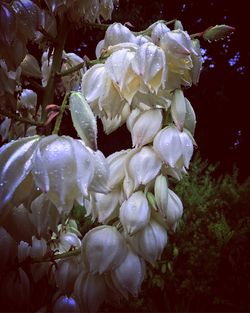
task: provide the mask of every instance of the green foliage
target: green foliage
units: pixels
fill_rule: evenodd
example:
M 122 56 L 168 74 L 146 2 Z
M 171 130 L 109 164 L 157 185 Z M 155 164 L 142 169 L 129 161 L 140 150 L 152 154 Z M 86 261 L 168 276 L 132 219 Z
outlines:
M 223 310 L 234 311 L 240 307 L 243 311 L 249 308 L 249 301 L 246 296 L 243 300 L 232 295 L 237 293 L 236 285 L 242 284 L 249 293 L 249 287 L 246 282 L 246 277 L 242 272 L 242 268 L 249 271 L 250 257 L 243 252 L 248 248 L 246 237 L 250 234 L 249 202 L 250 198 L 250 178 L 240 184 L 238 180 L 238 173 L 237 168 L 232 169 L 234 173 L 215 178 L 217 165 L 212 165 L 205 161 L 197 154 L 192 163 L 189 174 L 175 186 L 175 191 L 183 201 L 184 207 L 184 215 L 178 226 L 175 234 L 171 236 L 169 243 L 162 261 L 154 268 L 149 269 L 148 278 L 144 286 L 144 301 L 154 311 L 174 311 L 178 312 L 197 311 L 218 311 Z M 228 285 L 224 283 L 226 277 L 230 281 Z M 233 278 L 231 272 L 237 273 Z

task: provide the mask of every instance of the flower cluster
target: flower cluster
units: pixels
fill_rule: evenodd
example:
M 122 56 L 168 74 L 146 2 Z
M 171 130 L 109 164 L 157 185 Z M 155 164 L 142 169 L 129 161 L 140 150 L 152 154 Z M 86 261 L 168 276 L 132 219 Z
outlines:
M 183 88 L 198 83 L 202 62 L 198 39 L 193 39 L 182 29 L 171 30 L 162 22 L 157 22 L 149 27 L 144 34 L 137 35 L 121 24 L 115 23 L 108 27 L 104 39 L 97 44 L 96 53 L 100 63 L 93 66 L 82 75 L 81 92 L 71 92 L 68 103 L 73 123 L 80 139 L 57 135 L 25 137 L 4 145 L 0 151 L 0 247 L 4 254 L 0 261 L 0 270 L 5 270 L 9 265 L 18 264 L 18 268 L 7 275 L 1 274 L 4 288 L 0 287 L 0 297 L 10 302 L 14 293 L 19 308 L 27 304 L 33 283 L 45 278 L 57 291 L 52 299 L 54 312 L 95 312 L 104 301 L 119 301 L 121 297 L 137 296 L 145 275 L 145 266 L 148 261 L 153 267 L 160 258 L 167 243 L 169 234 L 175 231 L 183 212 L 182 202 L 169 186 L 168 175 L 180 180 L 187 171 L 193 153 L 196 118 L 190 102 L 184 97 Z M 126 123 L 132 139 L 132 148 L 113 153 L 106 158 L 97 147 L 97 127 L 95 114 L 101 118 L 105 131 L 109 133 Z M 101 17 L 109 18 L 113 8 L 113 1 L 73 1 L 72 7 L 76 13 L 80 5 L 86 20 L 93 21 Z M 72 207 L 85 207 L 86 214 L 100 225 L 91 229 L 82 236 L 71 216 Z M 51 62 L 45 51 L 42 61 L 42 72 L 37 68 L 32 69 L 41 75 L 45 87 L 50 73 Z M 82 62 L 75 54 L 65 53 L 62 69 L 66 70 Z M 36 98 L 26 89 L 19 102 L 33 109 Z M 76 89 L 81 79 L 80 75 L 64 79 L 63 84 L 67 90 Z M 29 270 L 33 282 L 22 265 L 32 259 Z M 24 61 L 23 67 L 26 72 L 30 69 Z M 54 268 L 50 266 L 51 259 L 57 264 Z M 69 5 L 67 0 L 63 5 Z

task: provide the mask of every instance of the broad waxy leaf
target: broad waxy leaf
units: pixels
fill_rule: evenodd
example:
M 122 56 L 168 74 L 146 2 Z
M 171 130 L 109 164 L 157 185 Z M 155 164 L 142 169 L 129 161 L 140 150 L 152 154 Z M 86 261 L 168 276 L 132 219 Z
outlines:
M 97 126 L 96 119 L 93 113 L 84 97 L 80 93 L 76 92 L 72 92 L 70 96 L 69 103 L 73 124 L 80 138 L 91 148 L 95 150 L 97 149 Z

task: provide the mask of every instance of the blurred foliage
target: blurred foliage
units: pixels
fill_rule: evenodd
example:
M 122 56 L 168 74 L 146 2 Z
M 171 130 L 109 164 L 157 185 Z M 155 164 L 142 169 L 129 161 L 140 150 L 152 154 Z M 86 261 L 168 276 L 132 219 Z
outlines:
M 114 310 L 118 312 L 222 312 L 250 312 L 250 301 L 249 297 L 250 291 L 250 255 L 249 251 L 250 223 L 249 205 L 250 201 L 250 177 L 239 184 L 238 179 L 238 171 L 235 166 L 231 175 L 225 175 L 216 178 L 216 170 L 219 164 L 213 165 L 204 162 L 197 153 L 190 169 L 190 173 L 179 182 L 170 182 L 175 185 L 175 190 L 182 200 L 184 205 L 184 214 L 175 233 L 169 236 L 169 242 L 162 258 L 155 267 L 149 267 L 140 298 L 125 302 Z M 113 308 L 108 307 L 111 312 Z

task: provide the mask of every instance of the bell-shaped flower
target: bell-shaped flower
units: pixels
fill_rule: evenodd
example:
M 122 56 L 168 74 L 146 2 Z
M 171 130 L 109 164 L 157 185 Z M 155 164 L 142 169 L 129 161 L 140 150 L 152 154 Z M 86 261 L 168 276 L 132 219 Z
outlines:
M 145 35 L 139 35 L 137 36 L 136 36 L 135 40 L 135 44 L 138 44 L 136 45 L 141 46 L 146 43 L 151 42 L 152 42 L 152 40 L 149 36 Z
M 153 140 L 154 137 L 161 128 L 162 124 L 162 114 L 161 110 L 157 109 L 153 109 L 155 110 L 148 110 L 143 112 L 134 119 L 134 123 L 132 122 L 130 123 L 132 139 L 133 146 L 138 147 L 142 146 L 149 143 Z
M 128 149 L 130 150 L 124 150 L 117 152 L 114 153 L 109 156 L 108 156 L 107 160 L 109 167 L 109 174 L 110 172 L 108 186 L 112 189 L 121 184 L 125 176 L 125 163 L 129 153 L 132 150 Z
M 134 234 L 143 228 L 147 225 L 150 219 L 150 210 L 147 199 L 145 195 L 142 191 L 139 191 L 134 193 L 127 199 L 129 200 L 124 201 L 120 209 L 120 220 L 125 230 L 129 235 L 133 235 Z
M 105 43 L 104 47 L 107 48 L 110 46 L 113 46 L 120 43 L 127 42 L 135 42 L 135 37 L 131 31 L 125 26 L 120 23 L 113 23 L 107 28 L 104 39 Z
M 91 229 L 84 237 L 82 241 L 82 257 L 87 269 L 92 273 L 97 273 L 101 274 L 105 272 L 113 269 L 120 265 L 124 259 L 126 255 L 127 250 L 125 240 L 115 227 L 104 225 L 106 226 L 101 226 Z
M 169 189 L 168 196 L 168 200 L 167 207 L 165 212 L 166 222 L 168 226 L 171 230 L 175 231 L 177 224 L 183 213 L 183 207 L 182 203 L 180 199 L 173 191 Z
M 78 277 L 75 283 L 74 290 L 74 295 L 76 299 L 80 306 L 80 311 L 89 313 L 92 312 L 96 312 L 100 306 L 104 301 L 108 294 L 107 292 L 108 290 L 106 285 L 105 280 L 103 275 L 82 272 Z
M 158 155 L 161 159 L 172 167 L 176 166 L 179 168 L 183 167 L 184 164 L 187 169 L 188 168 L 190 160 L 192 156 L 193 150 L 193 143 L 192 139 L 188 133 L 184 131 L 180 132 L 176 127 L 172 126 L 168 126 L 160 131 L 156 136 L 153 145 L 154 149 Z
M 31 211 L 29 214 L 29 218 L 32 223 L 35 227 L 38 235 L 44 237 L 45 239 L 48 235 L 50 230 L 51 230 L 56 233 L 57 231 L 57 227 L 60 217 L 60 216 L 56 208 L 53 204 L 48 198 L 45 194 L 42 194 L 34 200 L 31 204 Z
M 111 274 L 112 280 L 117 290 L 128 300 L 128 293 L 132 294 L 135 297 L 137 297 L 141 287 L 141 285 L 144 279 L 145 271 L 145 267 L 143 262 L 141 258 L 137 255 L 130 249 L 129 249 L 126 257 L 119 267 L 112 271 Z
M 57 286 L 60 291 L 65 293 L 70 294 L 73 292 L 75 280 L 76 280 L 81 270 L 80 261 L 79 257 L 72 257 L 64 260 L 63 259 L 58 261 L 57 263 L 57 267 L 55 273 L 55 281 Z
M 29 173 L 32 165 L 31 161 L 34 150 L 39 140 L 39 136 L 33 136 L 35 137 L 22 138 L 16 141 L 12 141 L 4 145 L 0 149 L 0 210 L 11 200 L 17 188 L 24 180 Z
M 101 223 L 106 223 L 110 220 L 118 216 L 119 212 L 118 210 L 120 197 L 120 191 L 118 190 L 114 190 L 106 194 L 96 193 L 93 198 L 92 197 L 90 201 L 86 199 L 85 202 L 85 207 L 88 214 L 92 214 L 92 216 L 98 217 L 98 221 Z
M 133 180 L 136 188 L 140 185 L 145 185 L 147 184 L 155 178 L 158 174 L 161 168 L 162 164 L 162 162 L 154 151 L 150 146 L 146 146 L 144 147 L 143 147 L 136 153 L 132 156 L 128 163 L 128 171 L 129 175 Z
M 158 223 L 153 219 L 151 219 L 149 224 L 140 231 L 132 236 L 127 237 L 129 243 L 135 252 L 142 256 L 144 259 L 153 265 L 155 265 L 155 262 L 160 258 L 164 248 L 166 245 L 168 237 L 165 228 Z
M 120 114 L 121 114 L 124 104 L 122 101 L 121 95 L 118 89 L 108 75 L 103 64 L 96 64 L 83 75 L 81 89 L 82 94 L 90 105 L 95 114 L 99 115 L 100 117 L 104 116 L 109 118 L 113 118 Z
M 81 246 L 81 241 L 75 233 L 71 232 L 63 232 L 60 234 L 59 241 L 58 249 L 61 253 L 66 252 L 73 248 L 80 248 Z
M 105 134 L 109 135 L 109 134 L 113 132 L 124 124 L 127 120 L 130 114 L 130 108 L 128 103 L 125 103 L 125 104 L 121 112 L 121 114 L 113 118 L 114 119 L 103 117 L 101 119 L 102 123 Z M 0 133 L 1 135 L 1 131 L 0 129 Z
M 96 64 L 90 68 L 83 76 L 82 80 L 81 91 L 83 95 L 87 101 L 92 107 L 96 105 L 98 105 L 98 100 L 102 93 L 105 85 L 106 72 L 103 64 Z
M 168 197 L 169 199 L 168 190 L 168 183 L 166 177 L 162 175 L 159 175 L 156 179 L 154 188 L 155 200 L 157 207 L 160 213 L 163 217 L 166 217 L 166 209 L 168 206 Z
M 95 150 L 97 149 L 97 126 L 96 119 L 89 105 L 83 96 L 78 92 L 71 92 L 69 99 L 69 107 L 70 107 L 73 124 L 80 138 L 84 141 L 86 145 Z
M 127 49 L 122 49 L 112 53 L 110 57 L 106 60 L 105 65 L 105 69 L 108 75 L 117 86 L 122 96 L 130 103 L 138 90 L 140 86 L 140 77 L 133 72 L 131 68 L 131 62 L 135 56 L 135 52 L 130 51 Z
M 170 30 L 163 22 L 158 22 L 154 24 L 153 23 L 151 34 L 152 42 L 153 40 L 154 44 L 159 45 L 161 37 L 167 32 L 171 31 Z
M 47 193 L 50 200 L 54 203 L 60 213 L 63 211 L 69 212 L 73 205 L 74 200 L 76 200 L 81 204 L 83 204 L 83 196 L 87 196 L 88 192 L 88 188 L 93 178 L 94 170 L 93 160 L 89 151 L 79 140 L 75 140 L 70 137 L 64 136 L 60 137 L 56 135 L 52 135 L 41 139 L 34 153 L 32 160 L 32 172 L 36 184 L 43 192 Z
M 33 258 L 40 258 L 44 256 L 46 254 L 47 250 L 47 243 L 44 238 L 38 239 L 34 236 L 32 238 L 32 244 L 30 250 L 30 256 Z
M 152 43 L 146 43 L 141 46 L 137 50 L 134 57 L 131 62 L 132 68 L 135 73 L 142 78 L 143 82 L 153 91 L 157 93 L 157 92 L 161 85 L 165 89 L 165 84 L 167 77 L 167 70 L 166 57 L 164 52 L 161 48 L 157 46 Z
M 132 106 L 137 108 L 141 108 L 142 106 L 143 105 L 149 108 L 156 109 L 160 109 L 162 108 L 166 110 L 170 107 L 172 96 L 169 92 L 168 90 L 164 89 L 165 90 L 160 89 L 157 94 L 139 92 L 138 91 L 134 97 L 133 96 Z
M 167 52 L 169 52 L 173 54 L 182 55 L 189 55 L 192 53 L 196 55 L 197 55 L 197 53 L 194 48 L 190 37 L 187 32 L 186 32 L 179 29 L 175 30 L 166 32 L 165 33 L 161 38 L 160 42 L 160 46 Z
M 180 132 L 181 130 L 182 132 L 184 124 L 186 115 L 187 114 L 186 101 L 182 90 L 178 89 L 177 88 L 174 92 L 173 97 L 171 104 L 171 115 L 175 124 Z
M 79 306 L 74 298 L 66 296 L 60 296 L 55 302 L 53 308 L 53 312 L 56 313 L 64 313 L 62 312 L 75 313 L 80 312 L 80 310 Z
M 105 193 L 109 192 L 109 189 L 107 185 L 108 183 L 109 173 L 109 169 L 107 161 L 101 150 L 93 151 L 90 149 L 88 149 L 91 154 L 92 154 L 92 158 L 94 165 L 94 169 L 93 178 L 91 184 L 89 185 L 89 189 L 90 191 L 94 191 L 100 193 Z

